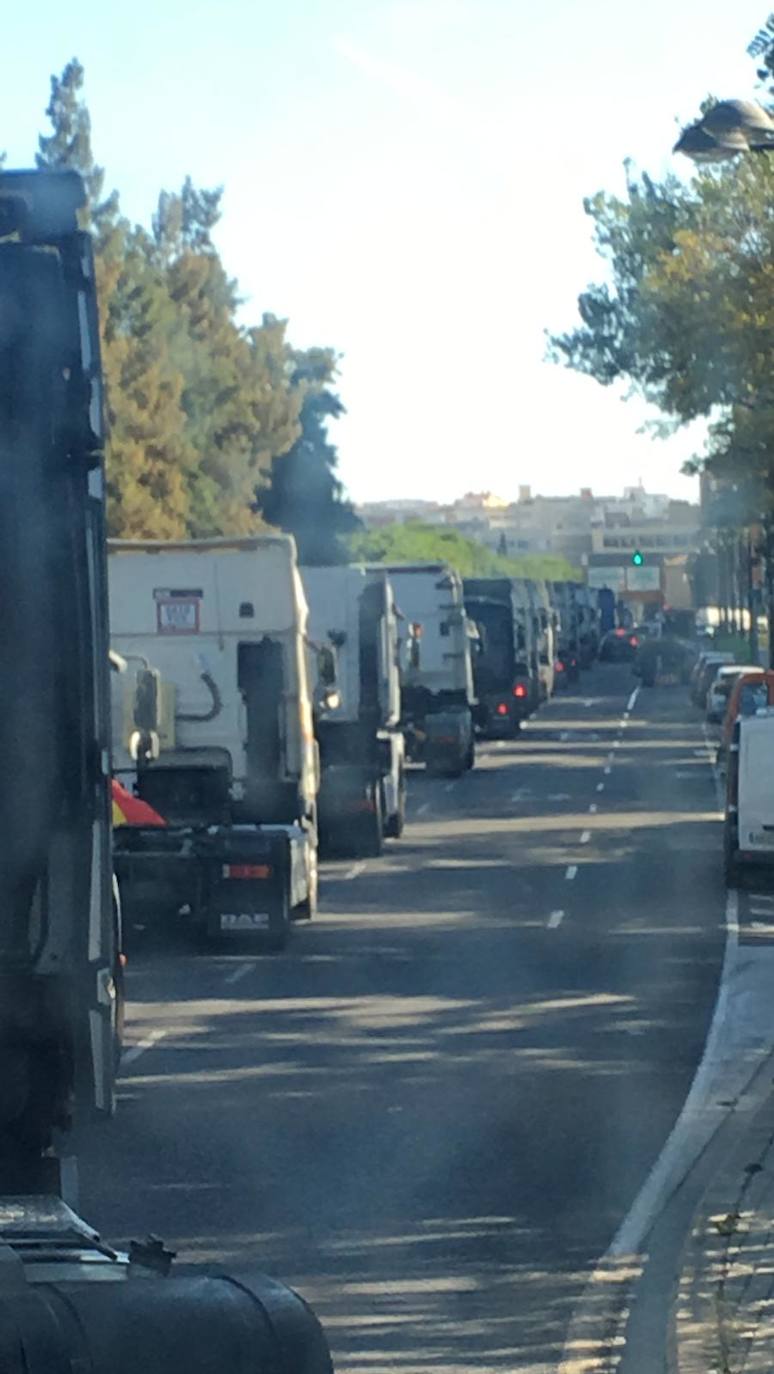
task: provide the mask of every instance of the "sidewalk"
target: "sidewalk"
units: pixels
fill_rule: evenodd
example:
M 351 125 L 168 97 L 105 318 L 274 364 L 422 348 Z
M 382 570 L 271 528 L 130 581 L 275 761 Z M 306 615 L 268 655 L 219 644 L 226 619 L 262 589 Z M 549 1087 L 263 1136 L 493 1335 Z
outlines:
M 774 1086 L 762 1107 L 758 1109 L 707 1190 L 695 1215 L 692 1230 L 683 1252 L 675 1316 L 674 1367 L 678 1374 L 770 1374 L 774 1371 Z M 774 1073 L 774 1060 L 768 1061 Z

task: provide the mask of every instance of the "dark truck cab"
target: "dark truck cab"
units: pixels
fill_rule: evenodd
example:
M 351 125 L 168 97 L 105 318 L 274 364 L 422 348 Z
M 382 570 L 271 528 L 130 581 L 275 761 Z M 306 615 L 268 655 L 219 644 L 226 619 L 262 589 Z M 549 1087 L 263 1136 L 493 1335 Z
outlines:
M 535 674 L 530 672 L 525 631 L 514 605 L 512 582 L 506 578 L 465 578 L 463 584 L 466 614 L 477 624 L 479 632 L 478 650 L 472 659 L 476 701 L 474 709 L 474 722 L 481 734 L 490 737 L 507 737 L 516 733 L 533 708 L 531 684 Z

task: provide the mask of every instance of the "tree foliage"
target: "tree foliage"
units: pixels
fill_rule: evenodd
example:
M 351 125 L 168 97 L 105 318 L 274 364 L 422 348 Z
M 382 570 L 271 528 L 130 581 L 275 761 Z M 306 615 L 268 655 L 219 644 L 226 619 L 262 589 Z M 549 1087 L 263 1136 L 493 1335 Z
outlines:
M 346 562 L 348 556 L 345 538 L 361 525 L 350 503 L 345 500 L 342 485 L 336 474 L 338 454 L 328 435 L 327 423 L 345 413 L 343 404 L 330 385 L 336 374 L 336 356 L 332 349 L 312 348 L 305 352 L 294 352 L 292 379 L 294 393 L 301 396 L 300 433 L 287 454 L 273 459 L 268 485 L 256 492 L 256 505 L 268 522 L 294 535 L 302 563 L 312 565 Z
M 291 349 L 284 321 L 265 314 L 260 324 L 248 328 L 240 324 L 238 285 L 229 278 L 212 238 L 221 214 L 222 188 L 200 189 L 187 177 L 179 191 L 162 190 L 149 228 L 132 224 L 121 214 L 118 194 L 104 195 L 104 172 L 94 161 L 89 113 L 83 97 L 84 70 L 75 58 L 52 80 L 47 116 L 52 130 L 39 138 L 38 166 L 76 169 L 85 181 L 89 204 L 84 220 L 94 234 L 108 426 L 108 520 L 111 533 L 124 537 L 198 537 L 249 532 L 262 524 L 257 491 L 268 491 L 274 501 L 272 522 L 294 530 L 320 553 L 331 553 L 340 534 L 352 528 L 353 515 L 335 475 L 336 455 L 325 425 L 344 409 L 328 385 L 336 371 L 333 352 L 315 348 L 306 353 Z
M 447 562 L 463 576 L 502 576 L 554 580 L 572 580 L 581 576 L 566 560 L 558 556 L 542 555 L 527 555 L 518 559 L 506 557 L 465 536 L 454 528 L 429 525 L 414 520 L 360 531 L 351 536 L 348 541 L 350 556 L 356 561 L 394 563 Z
M 593 224 L 596 247 L 607 266 L 607 280 L 589 286 L 579 299 L 580 326 L 551 340 L 552 357 L 607 384 L 624 379 L 661 410 L 674 427 L 702 416 L 710 420 L 708 447 L 700 465 L 718 477 L 744 485 L 752 507 L 774 507 L 774 380 L 770 371 L 774 338 L 774 169 L 769 156 L 749 155 L 727 165 L 699 170 L 687 185 L 673 176 L 658 184 L 646 175 L 628 178 L 625 198 L 599 193 L 584 203 Z

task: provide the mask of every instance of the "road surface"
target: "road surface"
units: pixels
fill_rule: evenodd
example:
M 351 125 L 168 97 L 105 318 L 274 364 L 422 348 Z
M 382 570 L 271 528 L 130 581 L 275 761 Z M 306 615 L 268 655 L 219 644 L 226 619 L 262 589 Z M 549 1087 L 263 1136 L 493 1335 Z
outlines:
M 701 1056 L 724 952 L 724 901 L 715 795 L 702 730 L 681 689 L 642 690 L 632 702 L 633 680 L 626 667 L 596 666 L 572 696 L 559 696 L 511 743 L 482 745 L 475 771 L 452 783 L 411 773 L 408 831 L 376 861 L 324 865 L 324 900 L 319 921 L 298 931 L 282 956 L 202 955 L 187 948 L 135 951 L 130 962 L 128 1045 L 117 1118 L 89 1140 L 80 1160 L 82 1213 L 114 1242 L 153 1230 L 188 1259 L 263 1269 L 296 1285 L 324 1320 L 338 1369 L 364 1374 L 554 1369 L 571 1316 L 589 1273 L 617 1231 L 669 1133 Z

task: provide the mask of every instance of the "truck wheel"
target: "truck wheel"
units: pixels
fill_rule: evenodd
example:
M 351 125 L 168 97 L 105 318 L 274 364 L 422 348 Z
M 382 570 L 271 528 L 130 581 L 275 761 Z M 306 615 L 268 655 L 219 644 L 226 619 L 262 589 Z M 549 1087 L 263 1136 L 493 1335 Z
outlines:
M 295 908 L 294 915 L 296 920 L 312 920 L 317 916 L 318 902 L 319 874 L 316 849 L 310 860 L 310 868 L 308 880 L 308 889 L 306 898 Z
M 387 838 L 400 839 L 405 827 L 406 809 L 406 793 L 405 778 L 401 774 L 401 783 L 399 789 L 398 807 L 396 813 L 386 818 L 384 826 L 384 833 Z
M 363 814 L 360 819 L 355 830 L 353 849 L 357 856 L 363 858 L 378 857 L 382 854 L 385 829 L 381 801 L 381 791 L 378 785 L 374 787 L 372 795 L 373 801 L 373 809 Z

